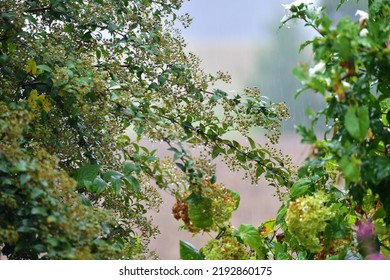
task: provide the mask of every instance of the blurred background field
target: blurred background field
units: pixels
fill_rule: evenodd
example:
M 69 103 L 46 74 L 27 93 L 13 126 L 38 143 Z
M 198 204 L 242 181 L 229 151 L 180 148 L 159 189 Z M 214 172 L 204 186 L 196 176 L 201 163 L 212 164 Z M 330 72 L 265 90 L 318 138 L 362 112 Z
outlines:
M 285 26 L 279 29 L 280 21 L 286 13 L 281 4 L 289 4 L 289 0 L 194 0 L 185 3 L 181 10 L 183 14 L 188 12 L 193 19 L 192 25 L 188 28 L 183 30 L 183 35 L 188 45 L 188 51 L 193 52 L 201 58 L 203 67 L 206 73 L 214 74 L 219 70 L 232 74 L 232 80 L 230 84 L 219 83 L 215 86 L 231 94 L 238 94 L 246 87 L 259 87 L 262 95 L 269 97 L 273 101 L 283 101 L 287 103 L 291 114 L 291 119 L 284 123 L 281 140 L 277 147 L 290 156 L 295 164 L 299 165 L 308 154 L 310 148 L 301 144 L 299 136 L 295 133 L 294 126 L 298 124 L 308 125 L 309 121 L 304 113 L 309 106 L 315 110 L 321 107 L 320 99 L 309 93 L 305 92 L 297 99 L 293 98 L 300 85 L 292 73 L 293 68 L 300 63 L 311 63 L 311 49 L 306 49 L 299 53 L 299 45 L 316 34 L 298 22 L 289 26 Z M 256 226 L 270 218 L 274 217 L 279 206 L 279 202 L 273 189 L 263 182 L 256 186 L 251 185 L 250 180 L 242 180 L 243 174 L 230 172 L 224 164 L 217 162 L 218 180 L 227 187 L 239 192 L 241 196 L 241 203 L 239 208 L 233 215 L 232 221 L 234 226 L 244 223 L 250 223 Z M 150 245 L 150 250 L 155 250 L 160 259 L 179 259 L 179 240 L 185 240 L 200 248 L 210 238 L 206 234 L 193 237 L 187 232 L 179 230 L 180 223 L 175 220 L 171 214 L 171 208 L 175 201 L 171 196 L 162 194 L 164 202 L 159 213 L 154 214 L 154 222 L 159 225 L 161 233 Z M 350 1 L 336 13 L 337 0 L 314 1 L 321 5 L 327 6 L 333 19 L 337 20 L 341 15 L 354 18 L 357 9 L 365 9 L 368 1 Z M 262 134 L 253 136 L 262 142 Z

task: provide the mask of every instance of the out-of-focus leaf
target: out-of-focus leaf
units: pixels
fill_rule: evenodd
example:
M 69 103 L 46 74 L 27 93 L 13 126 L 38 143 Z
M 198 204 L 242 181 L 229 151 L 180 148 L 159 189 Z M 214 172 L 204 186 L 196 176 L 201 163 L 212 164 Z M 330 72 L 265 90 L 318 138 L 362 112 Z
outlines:
M 293 184 L 292 188 L 291 186 L 290 194 L 292 199 L 295 199 L 304 195 L 307 193 L 311 186 L 311 180 L 307 179 L 302 179 Z
M 345 116 L 345 126 L 349 134 L 358 141 L 360 141 L 364 140 L 365 136 L 366 136 L 369 129 L 370 123 L 368 108 L 364 106 L 365 107 L 357 107 L 349 106 L 347 112 Z
M 198 228 L 205 229 L 211 226 L 213 222 L 213 218 L 211 214 L 211 208 L 212 202 L 210 198 L 205 198 L 195 194 L 191 194 L 186 200 L 188 204 L 188 215 L 193 225 Z
M 180 259 L 185 260 L 202 260 L 203 258 L 198 249 L 191 244 L 187 242 L 180 240 Z
M 83 181 L 88 181 L 93 182 L 98 175 L 100 171 L 100 166 L 98 165 L 92 164 L 94 165 L 84 165 L 79 168 L 76 172 L 74 176 L 75 180 L 78 182 L 79 186 L 82 185 L 83 185 Z

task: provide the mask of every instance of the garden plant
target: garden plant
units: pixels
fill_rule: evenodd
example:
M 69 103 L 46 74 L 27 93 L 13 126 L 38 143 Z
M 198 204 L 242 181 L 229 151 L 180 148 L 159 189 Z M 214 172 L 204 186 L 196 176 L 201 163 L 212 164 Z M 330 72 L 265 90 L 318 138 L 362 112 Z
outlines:
M 147 259 L 156 257 L 148 248 L 149 241 L 158 234 L 158 222 L 151 220 L 149 211 L 158 209 L 162 201 L 159 192 L 166 191 L 177 200 L 172 209 L 173 217 L 183 222 L 181 228 L 195 235 L 207 232 L 211 239 L 198 250 L 187 240 L 180 241 L 180 259 L 385 259 L 390 255 L 390 4 L 387 0 L 368 0 L 367 11 L 358 11 L 356 19 L 345 17 L 334 23 L 327 15 L 326 7 L 318 7 L 310 1 L 298 1 L 284 5 L 286 14 L 281 27 L 290 20 L 300 20 L 318 33 L 313 39 L 302 44 L 302 48 L 312 48 L 313 62 L 302 63 L 292 72 L 303 83 L 296 99 L 308 94 L 321 95 L 326 103 L 321 111 L 306 110 L 311 126 L 296 126 L 302 142 L 311 145 L 311 153 L 302 165 L 296 168 L 289 157 L 274 148 L 280 136 L 282 122 L 290 117 L 286 104 L 270 102 L 257 88 L 248 88 L 233 96 L 213 86 L 218 80 L 229 82 L 230 76 L 221 72 L 211 74 L 203 72 L 198 56 L 186 51 L 186 44 L 177 26 L 190 27 L 191 17 L 178 14 L 184 0 L 3 0 L 0 7 L 0 246 L 2 255 L 10 259 Z M 282 204 L 275 218 L 255 224 L 231 225 L 231 214 L 240 206 L 240 194 L 219 183 L 215 160 L 223 161 L 232 171 L 243 171 L 255 186 L 264 179 L 273 187 Z M 254 141 L 251 132 L 254 128 L 264 131 L 265 144 Z M 327 127 L 325 133 L 318 133 L 317 124 Z M 234 132 L 242 140 L 234 140 L 228 135 Z M 166 157 L 158 156 L 162 149 L 170 154 Z M 159 143 L 155 150 L 147 143 Z M 193 147 L 202 152 L 195 155 Z

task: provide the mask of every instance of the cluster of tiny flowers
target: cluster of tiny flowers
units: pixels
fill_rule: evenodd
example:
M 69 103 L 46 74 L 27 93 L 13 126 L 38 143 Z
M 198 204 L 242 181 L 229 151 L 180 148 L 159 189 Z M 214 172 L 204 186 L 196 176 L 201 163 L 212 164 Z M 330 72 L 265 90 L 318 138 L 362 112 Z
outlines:
M 300 198 L 290 204 L 287 212 L 286 219 L 288 230 L 298 239 L 302 246 L 303 246 L 313 253 L 317 253 L 322 250 L 322 246 L 320 236 L 324 231 L 328 221 L 334 217 L 335 213 L 331 211 L 331 207 L 327 205 L 327 196 L 322 193 L 317 193 L 314 195 Z

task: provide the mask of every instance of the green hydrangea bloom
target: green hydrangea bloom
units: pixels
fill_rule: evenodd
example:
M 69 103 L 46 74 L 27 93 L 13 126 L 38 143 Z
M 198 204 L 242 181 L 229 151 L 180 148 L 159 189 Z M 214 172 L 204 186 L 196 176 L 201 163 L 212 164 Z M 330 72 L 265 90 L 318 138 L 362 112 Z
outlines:
M 223 235 L 220 239 L 211 239 L 200 251 L 204 256 L 204 260 L 246 260 L 250 258 L 249 253 L 246 249 L 244 245 L 238 241 L 235 237 L 227 235 L 227 236 Z
M 328 198 L 324 193 L 320 192 L 313 195 L 297 199 L 295 202 L 291 203 L 287 211 L 286 222 L 288 229 L 298 240 L 302 246 L 303 246 L 312 253 L 320 252 L 322 248 L 320 236 L 324 231 L 329 220 L 331 219 L 336 215 L 331 210 L 331 205 L 327 205 Z

